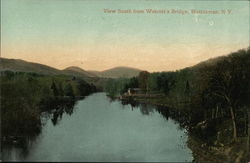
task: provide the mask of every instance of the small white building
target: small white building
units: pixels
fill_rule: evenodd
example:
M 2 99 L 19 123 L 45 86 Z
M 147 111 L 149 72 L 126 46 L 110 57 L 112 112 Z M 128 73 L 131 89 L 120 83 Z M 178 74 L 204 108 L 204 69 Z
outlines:
M 131 95 L 130 96 L 134 94 L 140 94 L 144 92 L 139 88 L 129 88 L 127 93 L 129 94 L 127 95 Z

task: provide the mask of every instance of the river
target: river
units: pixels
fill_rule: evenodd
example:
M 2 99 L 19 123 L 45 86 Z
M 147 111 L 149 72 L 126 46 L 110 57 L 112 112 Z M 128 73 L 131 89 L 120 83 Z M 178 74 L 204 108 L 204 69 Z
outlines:
M 192 161 L 192 151 L 186 146 L 187 134 L 185 130 L 179 127 L 178 123 L 170 118 L 167 119 L 156 110 L 154 106 L 150 105 L 141 105 L 134 107 L 130 105 L 122 105 L 120 101 L 112 101 L 103 93 L 95 93 L 76 103 L 72 114 L 63 114 L 59 121 L 55 124 L 50 118 L 46 118 L 41 134 L 36 139 L 31 141 L 26 148 L 25 152 L 19 147 L 3 148 L 2 155 L 2 159 L 6 161 L 13 161 L 17 160 L 22 161 L 124 161 L 137 161 L 144 162 L 148 161 L 153 162 L 153 161 L 176 162 Z

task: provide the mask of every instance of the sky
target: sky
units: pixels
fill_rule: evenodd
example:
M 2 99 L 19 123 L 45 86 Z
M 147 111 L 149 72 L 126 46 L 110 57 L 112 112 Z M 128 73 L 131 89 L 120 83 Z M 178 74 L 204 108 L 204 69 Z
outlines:
M 249 1 L 192 1 L 132 0 L 47 0 L 1 0 L 1 57 L 19 59 L 48 65 L 59 69 L 63 69 L 69 66 L 77 66 L 86 70 L 104 70 L 118 66 L 127 66 L 147 70 L 151 72 L 160 71 L 171 71 L 194 65 L 210 58 L 227 54 L 249 46 Z M 191 13 L 191 9 L 211 11 L 219 11 L 219 14 L 205 14 Z M 168 14 L 156 13 L 147 14 L 145 9 L 150 9 L 170 11 Z M 118 13 L 118 10 L 142 10 L 146 13 Z M 189 12 L 188 14 L 171 13 L 173 10 L 183 11 L 185 10 Z M 115 10 L 117 13 L 105 13 L 104 9 Z M 227 10 L 226 14 L 222 14 L 220 10 Z

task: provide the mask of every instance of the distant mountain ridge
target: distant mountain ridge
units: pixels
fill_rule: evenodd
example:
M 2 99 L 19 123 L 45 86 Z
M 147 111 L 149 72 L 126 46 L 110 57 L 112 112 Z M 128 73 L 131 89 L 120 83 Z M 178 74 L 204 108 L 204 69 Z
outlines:
M 50 75 L 63 74 L 63 72 L 60 72 L 62 71 L 55 68 L 41 64 L 37 63 L 29 62 L 19 59 L 14 59 L 0 58 L 0 71 L 7 71 L 7 70 L 19 72 L 33 72 L 41 74 Z
M 134 77 L 139 75 L 139 74 L 142 70 L 134 68 L 122 66 L 118 67 L 115 67 L 107 70 L 101 71 L 86 71 L 88 72 L 96 75 L 96 76 L 108 78 L 114 78 L 125 77 L 129 78 Z
M 139 73 L 144 70 L 142 70 L 134 68 L 122 66 L 109 69 L 103 71 L 85 70 L 75 66 L 71 66 L 61 70 L 45 65 L 37 63 L 30 62 L 19 59 L 12 59 L 4 58 L 0 57 L 0 71 L 5 71 L 7 70 L 21 72 L 33 72 L 41 74 L 50 75 L 56 75 L 60 74 L 65 75 L 69 75 L 81 77 L 89 81 L 97 80 L 97 78 L 115 78 L 124 77 L 129 78 L 134 77 L 139 75 Z M 227 56 L 219 56 L 203 61 L 202 61 L 192 66 L 185 68 L 189 68 L 198 69 L 202 67 L 215 64 L 221 60 L 222 60 Z
M 94 74 L 84 70 L 80 68 L 75 66 L 70 66 L 72 67 L 68 67 L 61 71 L 64 71 L 66 73 L 78 76 L 81 75 L 79 76 L 84 75 L 91 77 L 96 77 L 98 76 Z
M 122 66 L 116 67 L 102 71 L 86 70 L 83 69 L 76 66 L 71 66 L 61 70 L 45 65 L 37 63 L 30 62 L 19 59 L 0 58 L 0 71 L 5 71 L 7 70 L 21 72 L 33 72 L 41 74 L 50 75 L 60 75 L 58 74 L 66 75 L 70 75 L 80 77 L 88 80 L 90 78 L 115 78 L 124 77 L 129 78 L 134 77 L 139 75 L 139 73 L 144 70 L 142 70 L 134 68 Z M 213 58 L 201 62 L 192 66 L 186 68 L 197 68 L 202 67 L 209 64 L 216 64 L 216 62 L 224 58 L 226 56 L 221 56 Z
M 81 77 L 85 79 L 92 78 L 113 78 L 126 77 L 131 78 L 129 77 L 137 76 L 141 70 L 135 68 L 125 67 L 117 67 L 113 68 L 103 71 L 87 71 L 75 66 L 71 66 L 61 70 L 45 65 L 37 63 L 30 62 L 19 59 L 0 58 L 0 71 L 6 71 L 8 70 L 18 72 L 32 72 L 47 75 L 69 75 Z
M 6 70 L 17 72 L 32 72 L 45 75 L 67 75 L 79 77 L 85 79 L 86 81 L 90 81 L 90 78 L 97 77 L 77 67 L 72 67 L 62 70 L 57 69 L 49 66 L 37 63 L 29 62 L 19 59 L 14 59 L 0 58 L 0 71 L 8 71 Z

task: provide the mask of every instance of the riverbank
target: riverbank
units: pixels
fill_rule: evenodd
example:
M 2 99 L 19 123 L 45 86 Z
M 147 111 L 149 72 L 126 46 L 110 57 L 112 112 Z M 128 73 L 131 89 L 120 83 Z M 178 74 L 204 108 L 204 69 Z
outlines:
M 245 138 L 238 138 L 236 142 L 233 142 L 226 144 L 217 143 L 213 145 L 208 145 L 203 141 L 193 136 L 188 136 L 188 142 L 187 140 L 188 147 L 192 150 L 193 154 L 194 162 L 212 162 L 223 163 L 227 162 L 228 163 L 245 163 L 249 161 L 249 154 L 247 151 L 246 142 Z
M 61 110 L 66 110 L 70 113 L 76 101 L 92 93 L 97 91 L 96 87 L 92 84 L 87 83 L 85 80 L 73 76 L 61 75 L 48 75 L 25 72 L 2 71 L 0 79 L 1 97 L 0 96 L 1 104 L 1 143 L 13 145 L 26 143 L 25 138 L 34 137 L 40 134 L 43 124 L 41 118 L 41 114 L 44 112 L 56 110 L 53 114 L 53 121 L 56 123 L 61 114 Z
M 247 146 L 247 137 L 238 137 L 236 141 L 232 141 L 231 135 L 232 129 L 231 125 L 230 120 L 226 120 L 219 122 L 215 123 L 217 131 L 211 136 L 213 141 L 209 140 L 210 138 L 206 139 L 201 139 L 193 133 L 196 131 L 203 132 L 204 128 L 208 126 L 205 121 L 200 122 L 193 126 L 183 126 L 189 130 L 188 143 L 187 141 L 188 146 L 192 151 L 194 159 L 193 162 L 215 162 L 222 163 L 226 162 L 233 163 L 244 163 L 250 160 L 249 155 L 249 150 Z M 165 107 L 172 110 L 179 112 L 185 109 L 185 104 L 186 106 L 189 104 L 187 101 L 179 102 L 175 101 L 175 100 L 163 95 L 159 96 L 141 95 L 136 95 L 132 96 L 122 97 L 121 100 L 125 100 L 141 103 L 155 105 Z M 177 109 L 170 109 L 172 108 L 179 108 Z M 218 119 L 213 120 L 217 121 Z
M 124 96 L 114 97 L 124 101 L 129 101 L 133 100 L 139 102 L 139 103 L 150 104 L 160 106 L 168 107 L 172 108 L 176 107 L 177 103 L 174 102 L 174 100 L 168 97 L 163 94 L 152 95 L 150 94 L 133 94 L 135 95 L 126 96 L 122 95 Z

